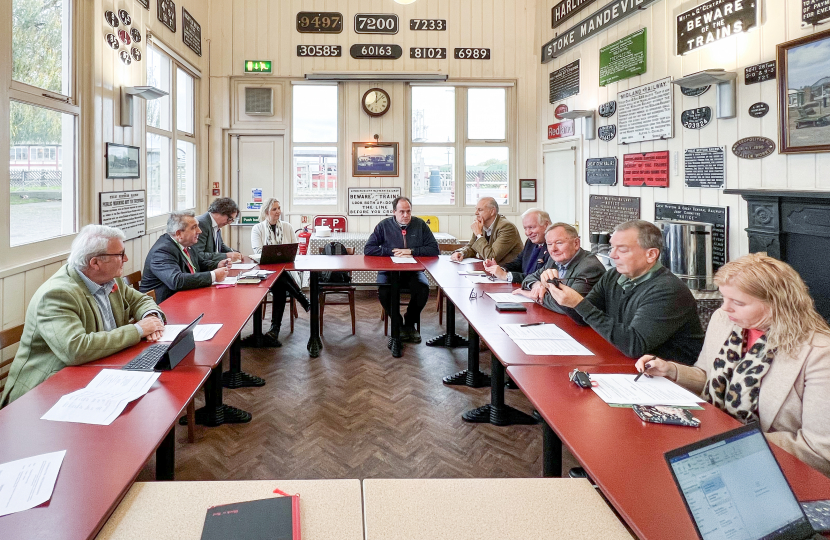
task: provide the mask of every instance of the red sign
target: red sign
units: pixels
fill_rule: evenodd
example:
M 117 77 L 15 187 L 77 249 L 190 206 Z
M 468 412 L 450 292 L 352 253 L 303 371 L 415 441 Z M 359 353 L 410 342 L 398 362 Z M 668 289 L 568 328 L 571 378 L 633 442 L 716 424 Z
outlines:
M 575 125 L 573 120 L 566 120 L 561 122 L 549 125 L 548 128 L 548 139 L 556 139 L 574 136 L 575 134 Z
M 564 104 L 561 104 L 555 108 L 555 117 L 560 120 L 564 119 L 561 115 L 561 114 L 569 111 L 568 106 Z
M 624 155 L 623 164 L 623 186 L 630 187 L 638 187 L 642 186 L 653 187 L 668 187 L 669 183 L 669 151 L 627 154 Z

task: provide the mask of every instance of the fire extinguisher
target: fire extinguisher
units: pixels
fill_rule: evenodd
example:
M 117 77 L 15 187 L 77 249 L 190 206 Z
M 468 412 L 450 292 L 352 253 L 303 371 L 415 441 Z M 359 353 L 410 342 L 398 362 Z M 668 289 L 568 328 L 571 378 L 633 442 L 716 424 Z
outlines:
M 298 248 L 301 255 L 306 255 L 308 251 L 309 241 L 312 235 L 309 231 L 307 226 L 302 229 L 302 231 L 297 235 L 299 244 Z

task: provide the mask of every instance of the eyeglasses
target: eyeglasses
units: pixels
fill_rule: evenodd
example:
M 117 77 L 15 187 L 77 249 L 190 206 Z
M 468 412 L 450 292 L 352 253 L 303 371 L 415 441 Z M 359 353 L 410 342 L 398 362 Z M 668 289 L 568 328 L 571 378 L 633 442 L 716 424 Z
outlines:
M 480 297 L 482 298 L 487 294 L 483 291 L 479 293 L 477 293 L 475 289 L 472 289 L 470 293 L 469 298 L 471 300 L 478 300 L 476 299 Z
M 127 252 L 123 251 L 119 253 L 104 253 L 96 255 L 95 257 L 102 257 L 106 256 L 113 257 L 120 257 L 123 261 L 126 256 L 126 253 Z
M 226 222 L 229 224 L 233 224 L 238 222 L 239 220 L 239 216 L 235 217 L 225 216 L 226 217 L 228 221 Z

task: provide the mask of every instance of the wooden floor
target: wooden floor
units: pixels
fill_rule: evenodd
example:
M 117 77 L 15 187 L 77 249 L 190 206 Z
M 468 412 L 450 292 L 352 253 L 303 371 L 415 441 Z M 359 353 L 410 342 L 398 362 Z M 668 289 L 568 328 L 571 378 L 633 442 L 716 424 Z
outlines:
M 185 427 L 176 427 L 176 479 L 189 480 L 498 477 L 541 477 L 542 436 L 540 426 L 497 427 L 487 424 L 467 424 L 460 419 L 463 412 L 489 402 L 489 388 L 445 387 L 440 378 L 466 368 L 467 350 L 407 345 L 402 358 L 395 359 L 387 349 L 376 291 L 357 292 L 357 335 L 351 336 L 348 307 L 327 307 L 325 315 L 324 349 L 318 359 L 309 358 L 306 348 L 309 332 L 309 315 L 301 311 L 294 333 L 290 335 L 287 310 L 280 337 L 284 347 L 271 349 L 243 349 L 242 369 L 268 380 L 262 388 L 225 390 L 225 402 L 253 413 L 253 420 L 247 424 L 196 429 L 196 443 L 187 444 Z M 421 334 L 425 340 L 444 331 L 439 325 L 434 292 L 422 315 Z M 519 390 L 507 390 L 506 403 L 529 413 L 533 408 Z M 151 460 L 138 479 L 152 480 L 154 467 Z M 481 367 L 489 373 L 490 352 L 481 352 Z M 466 336 L 467 322 L 457 317 L 457 332 Z M 564 470 L 576 465 L 566 451 Z M 200 392 L 197 407 L 204 402 Z

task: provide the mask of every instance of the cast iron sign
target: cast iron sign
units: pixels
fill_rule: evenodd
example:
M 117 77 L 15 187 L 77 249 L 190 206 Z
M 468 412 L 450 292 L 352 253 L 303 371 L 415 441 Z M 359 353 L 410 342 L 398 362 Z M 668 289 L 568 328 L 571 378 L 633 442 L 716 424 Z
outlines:
M 596 0 L 562 0 L 552 8 L 552 28 L 556 28 L 572 17 L 577 13 L 595 1 Z
M 749 111 L 749 116 L 756 118 L 760 118 L 766 115 L 769 111 L 769 105 L 763 102 L 759 102 L 750 106 Z
M 682 112 L 681 117 L 681 122 L 684 127 L 690 129 L 700 129 L 709 124 L 712 118 L 712 111 L 710 107 L 706 106 L 704 107 L 696 108 L 688 110 Z
M 830 18 L 830 1 L 826 0 L 802 0 L 801 5 L 801 10 L 802 20 L 805 25 L 816 25 L 826 21 Z
M 677 16 L 677 33 L 676 54 L 681 55 L 753 28 L 757 25 L 757 4 L 759 0 L 710 0 Z
M 189 13 L 186 9 L 182 8 L 182 35 L 184 44 L 200 57 L 202 56 L 201 41 L 201 26 Z
M 550 90 L 549 102 L 554 103 L 562 100 L 579 93 L 580 79 L 580 60 L 575 61 L 551 73 L 550 72 L 549 92 Z
M 646 29 L 643 28 L 600 49 L 599 86 L 606 86 L 611 83 L 646 73 Z
M 586 160 L 586 183 L 589 185 L 601 185 L 614 186 L 617 182 L 617 157 L 606 157 L 604 158 L 590 158 Z
M 627 154 L 623 155 L 623 186 L 630 187 L 669 187 L 669 151 L 659 151 L 657 152 L 650 152 Z
M 691 97 L 696 97 L 705 94 L 709 89 L 711 85 L 707 85 L 707 86 L 692 88 L 681 87 L 681 93 L 686 96 Z
M 157 14 L 158 20 L 174 33 L 176 32 L 176 8 L 175 3 L 171 0 L 157 0 Z
M 601 126 L 598 129 L 598 135 L 600 139 L 607 142 L 613 140 L 616 135 L 617 130 L 616 125 L 612 124 L 611 125 Z
M 745 85 L 748 85 L 758 83 L 776 78 L 776 60 L 746 67 L 745 70 Z
M 601 117 L 607 118 L 612 116 L 616 113 L 617 105 L 616 101 L 610 101 L 599 106 L 598 112 Z
M 548 139 L 556 139 L 574 136 L 575 134 L 575 124 L 573 120 L 565 120 L 548 126 Z
M 776 147 L 775 142 L 768 138 L 755 136 L 756 137 L 749 137 L 739 140 L 733 145 L 732 150 L 733 154 L 742 159 L 760 159 L 769 156 L 774 152 Z

